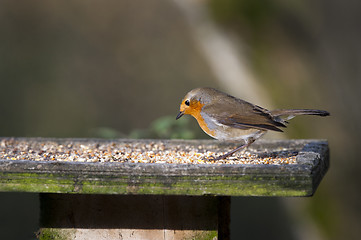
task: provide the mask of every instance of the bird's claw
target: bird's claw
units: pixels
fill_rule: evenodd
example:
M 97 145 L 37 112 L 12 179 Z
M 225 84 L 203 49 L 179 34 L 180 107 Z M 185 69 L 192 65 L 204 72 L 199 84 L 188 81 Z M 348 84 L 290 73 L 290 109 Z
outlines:
M 225 159 L 227 156 L 223 155 L 216 157 L 212 155 L 207 157 L 206 158 L 205 156 L 203 160 L 206 161 L 210 162 L 211 161 L 217 161 Z

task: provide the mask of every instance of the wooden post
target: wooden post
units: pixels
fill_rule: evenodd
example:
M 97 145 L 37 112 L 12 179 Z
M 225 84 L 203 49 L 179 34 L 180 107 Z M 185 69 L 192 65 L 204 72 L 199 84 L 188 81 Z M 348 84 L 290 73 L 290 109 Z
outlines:
M 41 229 L 38 235 L 39 239 L 203 239 L 228 239 L 230 235 L 229 229 L 230 215 L 230 196 L 313 196 L 329 165 L 328 142 L 320 140 L 257 141 L 249 148 L 259 160 L 241 164 L 236 161 L 208 163 L 201 159 L 193 164 L 164 163 L 162 156 L 169 156 L 169 151 L 192 151 L 194 156 L 198 156 L 194 149 L 198 149 L 203 153 L 208 149 L 215 151 L 235 147 L 234 143 L 210 141 L 137 140 L 62 139 L 0 138 L 0 191 L 23 192 L 39 192 L 41 197 Z M 109 159 L 116 158 L 112 154 L 126 154 L 117 150 L 124 147 L 142 155 L 148 163 L 133 163 L 130 157 L 124 162 L 89 162 L 95 153 L 101 159 L 105 156 Z M 157 156 L 161 163 L 155 163 L 143 156 Z M 291 156 L 293 162 L 283 161 L 285 154 Z M 81 155 L 74 159 L 79 152 L 85 153 L 88 159 Z M 159 152 L 155 155 L 153 148 Z M 62 160 L 56 159 L 59 155 Z
M 39 233 L 39 239 L 47 239 L 51 236 L 57 236 L 61 239 L 171 239 L 217 239 L 229 239 L 229 224 L 230 197 L 200 196 L 179 196 L 157 195 L 98 195 L 76 194 L 52 194 L 42 193 L 41 198 L 41 229 Z

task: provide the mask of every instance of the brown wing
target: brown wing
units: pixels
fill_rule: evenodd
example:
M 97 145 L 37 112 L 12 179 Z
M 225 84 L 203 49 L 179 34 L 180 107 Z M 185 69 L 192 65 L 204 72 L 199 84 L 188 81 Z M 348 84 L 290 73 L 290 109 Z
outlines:
M 221 101 L 213 101 L 213 103 L 204 108 L 205 112 L 211 117 L 217 120 L 219 123 L 236 128 L 243 129 L 247 129 L 254 128 L 262 130 L 270 130 L 282 132 L 283 131 L 277 127 L 287 127 L 282 123 L 278 122 L 271 114 L 268 110 L 263 108 L 240 99 L 235 98 L 229 96 L 226 101 L 223 97 Z

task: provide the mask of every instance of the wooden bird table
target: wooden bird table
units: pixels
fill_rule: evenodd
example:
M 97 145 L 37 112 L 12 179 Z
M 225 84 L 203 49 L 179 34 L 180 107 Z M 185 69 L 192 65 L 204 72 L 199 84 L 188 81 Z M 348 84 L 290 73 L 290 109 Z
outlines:
M 258 140 L 245 151 L 237 154 L 229 159 L 216 162 L 207 160 L 212 155 L 220 155 L 237 146 L 237 143 L 223 142 L 211 140 L 136 140 L 122 139 L 112 140 L 88 139 L 4 138 L 0 138 L 0 191 L 9 192 L 40 192 L 41 209 L 39 239 L 229 239 L 230 203 L 230 196 L 312 196 L 329 166 L 329 152 L 327 140 Z

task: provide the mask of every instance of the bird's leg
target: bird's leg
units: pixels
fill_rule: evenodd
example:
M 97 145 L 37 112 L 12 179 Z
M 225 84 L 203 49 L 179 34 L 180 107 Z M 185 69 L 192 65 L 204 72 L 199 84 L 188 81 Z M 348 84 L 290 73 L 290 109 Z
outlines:
M 232 155 L 236 152 L 241 150 L 242 149 L 246 148 L 252 144 L 256 139 L 252 138 L 250 138 L 246 140 L 246 143 L 225 154 L 215 158 L 213 157 L 212 157 L 208 160 L 212 160 L 216 161 L 224 159 Z

